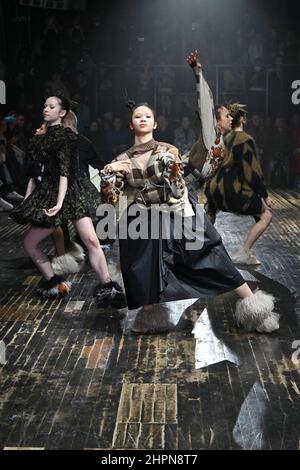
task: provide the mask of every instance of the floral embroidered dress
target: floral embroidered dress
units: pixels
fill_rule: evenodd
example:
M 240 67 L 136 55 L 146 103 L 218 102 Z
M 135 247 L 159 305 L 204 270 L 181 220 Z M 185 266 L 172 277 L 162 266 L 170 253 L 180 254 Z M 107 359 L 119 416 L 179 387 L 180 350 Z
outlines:
M 121 267 L 129 309 L 137 308 L 142 305 L 192 298 L 213 296 L 233 289 L 243 284 L 244 280 L 232 263 L 222 243 L 221 237 L 208 220 L 201 206 L 188 194 L 184 180 L 178 149 L 168 144 L 156 142 L 152 140 L 144 144 L 134 146 L 113 161 L 130 160 L 131 165 L 127 175 L 113 171 L 109 164 L 101 172 L 101 184 L 102 202 L 116 204 L 121 193 L 129 186 L 134 192 L 134 201 L 121 216 L 120 223 L 124 226 L 124 216 L 127 222 L 127 236 L 120 238 L 120 249 Z M 132 223 L 137 223 L 139 215 L 132 215 L 135 203 L 139 210 L 144 211 L 147 228 L 141 226 L 141 237 L 132 237 L 129 228 Z M 188 243 L 191 239 L 184 229 L 179 237 L 175 221 L 178 213 L 182 214 L 181 222 L 183 226 L 188 219 L 193 229 L 192 238 L 194 243 L 200 242 L 197 249 L 188 249 Z M 151 154 L 144 169 L 139 162 L 139 156 L 151 150 Z M 154 225 L 151 209 L 160 205 L 161 209 Z M 163 217 L 169 208 L 170 218 Z M 197 226 L 197 218 L 202 221 L 201 227 Z
M 77 142 L 78 138 L 76 134 L 60 125 L 49 126 L 46 134 L 39 136 L 34 136 L 30 143 L 26 158 L 27 176 L 35 180 L 36 186 L 32 194 L 20 204 L 11 212 L 10 217 L 16 222 L 22 224 L 30 224 L 42 227 L 56 227 L 69 220 L 77 220 L 86 216 L 95 218 L 97 208 L 100 203 L 100 195 L 86 175 L 80 171 L 79 164 Z M 42 210 L 56 206 L 59 185 L 60 175 L 68 178 L 68 186 L 62 208 L 54 217 L 47 217 Z

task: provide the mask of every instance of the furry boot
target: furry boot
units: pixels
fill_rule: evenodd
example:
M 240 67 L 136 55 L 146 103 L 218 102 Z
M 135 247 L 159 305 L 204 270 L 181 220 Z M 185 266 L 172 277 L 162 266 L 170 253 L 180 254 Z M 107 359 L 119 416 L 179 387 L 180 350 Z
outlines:
M 150 334 L 167 332 L 174 329 L 174 325 L 170 322 L 169 317 L 169 313 L 168 308 L 162 305 L 155 305 L 152 310 L 147 310 L 142 307 L 138 312 L 131 328 L 132 333 L 139 333 Z
M 236 305 L 235 318 L 237 325 L 242 327 L 247 331 L 255 331 L 263 333 L 269 333 L 279 328 L 279 315 L 273 311 L 275 298 L 271 295 L 257 289 L 250 297 L 238 300 Z
M 83 248 L 78 243 L 71 241 L 68 247 L 68 254 L 72 256 L 77 262 L 81 262 L 84 261 L 85 257 L 85 253 Z
M 51 265 L 53 270 L 56 275 L 62 275 L 75 273 L 79 272 L 80 269 L 78 264 L 76 260 L 68 253 L 64 255 L 59 257 L 54 257 L 51 262 Z
M 60 298 L 64 297 L 69 294 L 71 287 L 71 282 L 66 281 L 60 276 L 55 275 L 48 281 L 44 279 L 40 282 L 37 288 L 37 294 L 43 298 L 43 299 Z
M 125 308 L 127 305 L 126 297 L 121 286 L 117 282 L 111 281 L 109 283 L 97 285 L 95 289 L 93 294 L 96 299 L 97 305 L 100 308 L 104 308 L 110 306 L 120 309 Z
M 259 260 L 254 255 L 251 250 L 242 247 L 231 255 L 231 259 L 233 263 L 239 264 L 252 265 L 259 265 L 261 264 Z

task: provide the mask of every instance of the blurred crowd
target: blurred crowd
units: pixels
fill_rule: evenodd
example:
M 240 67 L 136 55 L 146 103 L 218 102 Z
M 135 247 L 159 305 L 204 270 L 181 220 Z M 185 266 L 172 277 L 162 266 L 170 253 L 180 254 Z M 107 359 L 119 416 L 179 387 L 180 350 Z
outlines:
M 300 190 L 300 120 L 298 107 L 292 104 L 290 82 L 300 78 L 300 29 L 278 21 L 271 24 L 260 24 L 247 11 L 237 18 L 227 16 L 222 24 L 214 19 L 214 10 L 207 16 L 186 12 L 181 16 L 155 15 L 148 21 L 138 21 L 139 10 L 129 18 L 123 5 L 124 12 L 110 18 L 101 13 L 97 14 L 72 15 L 59 12 L 35 12 L 31 19 L 29 36 L 27 24 L 11 24 L 6 32 L 6 43 L 15 45 L 13 49 L 8 47 L 0 62 L 0 78 L 6 82 L 8 107 L 0 109 L 0 181 L 1 211 L 8 207 L 24 195 L 26 180 L 23 173 L 24 157 L 29 139 L 41 123 L 43 99 L 52 94 L 61 93 L 73 99 L 73 108 L 79 117 L 78 130 L 92 141 L 101 162 L 106 163 L 132 144 L 132 136 L 127 124 L 129 118 L 123 101 L 131 97 L 136 101 L 148 101 L 156 106 L 158 124 L 155 139 L 173 143 L 184 153 L 197 140 L 199 125 L 196 115 L 196 97 L 193 77 L 184 61 L 187 53 L 198 47 L 205 74 L 217 101 L 222 103 L 239 101 L 248 105 L 248 125 L 246 129 L 256 140 L 258 152 L 268 185 L 275 187 L 288 187 Z M 147 10 L 143 14 L 147 20 Z

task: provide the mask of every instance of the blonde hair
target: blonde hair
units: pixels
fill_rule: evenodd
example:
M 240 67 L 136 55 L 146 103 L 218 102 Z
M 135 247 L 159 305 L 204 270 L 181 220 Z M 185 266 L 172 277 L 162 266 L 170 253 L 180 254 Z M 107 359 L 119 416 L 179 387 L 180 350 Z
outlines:
M 78 133 L 77 126 L 77 122 L 78 122 L 76 114 L 72 111 L 70 109 L 66 115 L 63 120 L 63 123 L 64 127 L 70 127 L 73 132 Z

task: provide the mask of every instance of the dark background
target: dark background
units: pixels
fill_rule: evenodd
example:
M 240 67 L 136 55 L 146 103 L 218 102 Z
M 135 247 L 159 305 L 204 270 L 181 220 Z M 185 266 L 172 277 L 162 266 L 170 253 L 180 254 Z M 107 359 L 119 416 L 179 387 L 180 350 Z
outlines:
M 153 103 L 160 117 L 157 138 L 170 141 L 185 150 L 185 145 L 176 136 L 176 129 L 182 129 L 182 119 L 188 146 L 198 134 L 194 78 L 185 61 L 188 53 L 197 48 L 216 102 L 224 103 L 238 100 L 248 105 L 249 117 L 248 130 L 256 139 L 268 184 L 277 185 L 272 179 L 273 168 L 279 162 L 285 169 L 285 174 L 279 178 L 285 185 L 298 188 L 297 177 L 300 172 L 300 136 L 299 106 L 292 103 L 292 82 L 300 78 L 300 59 L 299 2 L 292 0 L 136 0 L 100 2 L 96 1 L 29 1 L 5 0 L 0 2 L 1 25 L 0 79 L 5 79 L 7 90 L 7 105 L 0 108 L 1 117 L 14 113 L 24 116 L 24 132 L 27 139 L 41 123 L 41 109 L 45 97 L 60 90 L 77 102 L 76 110 L 79 117 L 79 130 L 93 140 L 104 161 L 110 161 L 113 156 L 132 142 L 127 126 L 128 117 L 124 104 L 125 97 Z M 46 5 L 57 9 L 37 7 Z

